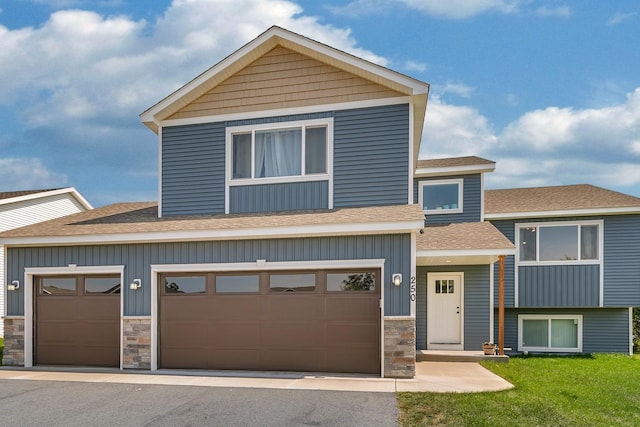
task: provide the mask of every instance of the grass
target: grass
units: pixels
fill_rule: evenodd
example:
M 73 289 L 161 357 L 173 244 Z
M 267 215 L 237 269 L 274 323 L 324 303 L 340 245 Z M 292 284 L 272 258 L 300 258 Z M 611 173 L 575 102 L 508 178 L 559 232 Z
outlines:
M 507 364 L 483 362 L 484 366 L 514 384 L 515 389 L 493 393 L 456 394 L 420 393 L 398 393 L 401 426 L 428 426 L 432 425 L 451 426 L 589 426 L 640 425 L 640 356 L 600 355 L 580 357 L 514 357 Z

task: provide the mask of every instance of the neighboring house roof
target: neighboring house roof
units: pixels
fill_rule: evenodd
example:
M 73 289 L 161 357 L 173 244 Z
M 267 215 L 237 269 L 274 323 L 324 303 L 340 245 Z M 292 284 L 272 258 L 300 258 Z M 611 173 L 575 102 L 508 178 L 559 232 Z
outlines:
M 417 235 L 416 242 L 416 253 L 419 265 L 431 264 L 433 265 L 460 264 L 491 263 L 496 261 L 498 255 L 510 255 L 515 253 L 515 246 L 494 226 L 488 222 L 467 222 L 425 226 L 422 233 Z
M 352 235 L 409 232 L 418 230 L 423 226 L 424 214 L 419 205 L 399 205 L 272 213 L 207 215 L 158 218 L 156 202 L 119 203 L 29 226 L 0 233 L 0 243 L 10 245 L 45 244 L 91 244 L 129 242 L 202 240 L 291 237 L 299 237 L 313 235 Z
M 495 162 L 490 160 L 474 156 L 466 156 L 464 157 L 447 158 L 420 160 L 417 163 L 415 173 L 416 177 L 438 176 L 456 174 L 466 174 L 486 172 L 491 172 L 495 170 Z
M 527 188 L 492 190 L 485 190 L 485 218 L 489 219 L 539 217 L 610 214 L 640 213 L 640 198 L 610 190 L 586 184 Z
M 229 111 L 236 115 L 234 104 L 238 102 L 244 102 L 251 106 L 248 118 L 260 117 L 260 110 L 268 110 L 273 107 L 265 107 L 260 103 L 252 103 L 249 96 L 260 91 L 260 87 L 251 87 L 246 82 L 241 90 L 232 94 L 216 94 L 211 91 L 228 83 L 232 78 L 270 52 L 279 47 L 330 67 L 335 71 L 344 71 L 353 77 L 363 79 L 372 84 L 387 88 L 396 95 L 383 95 L 392 100 L 405 96 L 413 105 L 413 133 L 414 159 L 417 159 L 426 109 L 429 85 L 418 80 L 300 35 L 274 25 L 266 31 L 141 114 L 141 121 L 157 134 L 161 125 L 186 124 L 173 118 L 175 114 L 195 101 L 204 98 L 221 98 Z M 333 101 L 319 100 L 315 106 L 313 99 L 303 99 L 287 93 L 277 110 L 282 114 L 291 114 L 317 111 L 320 104 L 330 109 L 332 103 L 340 103 L 341 98 L 349 94 L 349 89 L 340 89 L 329 98 Z M 276 76 L 287 79 L 289 70 L 273 69 L 270 73 L 272 79 Z M 313 80 L 315 75 L 295 76 L 306 84 L 317 84 Z M 201 116 L 208 116 L 208 112 L 196 111 Z M 224 114 L 216 113 L 215 117 L 224 118 Z M 262 68 L 271 66 L 268 64 L 260 64 Z M 312 108 L 308 112 L 303 107 Z
M 29 200 L 33 200 L 67 193 L 73 197 L 86 209 L 93 209 L 92 205 L 73 187 L 67 187 L 65 188 L 33 190 L 0 192 L 0 205 L 5 205 Z

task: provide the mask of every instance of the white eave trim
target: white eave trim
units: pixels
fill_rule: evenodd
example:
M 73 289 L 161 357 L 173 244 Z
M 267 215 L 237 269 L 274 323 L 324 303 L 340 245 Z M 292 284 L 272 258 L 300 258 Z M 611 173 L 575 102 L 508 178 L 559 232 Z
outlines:
M 84 245 L 153 242 L 221 240 L 256 239 L 287 238 L 323 236 L 348 235 L 387 234 L 416 232 L 425 225 L 421 219 L 416 221 L 404 221 L 388 223 L 365 223 L 329 225 L 282 226 L 276 227 L 235 229 L 223 229 L 213 230 L 209 229 L 177 231 L 161 231 L 141 233 L 125 233 L 40 237 L 16 237 L 1 239 L 0 244 L 8 246 L 27 246 L 44 245 L 48 246 L 65 245 Z
M 477 256 L 490 256 L 511 255 L 515 255 L 515 248 L 510 248 L 506 249 L 487 249 L 453 250 L 416 250 L 416 257 L 454 257 Z
M 93 209 L 93 206 L 73 187 L 64 188 L 55 190 L 38 192 L 21 196 L 3 199 L 0 199 L 0 205 L 8 204 L 54 196 L 64 194 L 69 194 L 73 197 L 87 210 Z
M 423 177 L 429 177 L 453 175 L 455 174 L 460 175 L 473 174 L 478 173 L 493 172 L 495 169 L 495 165 L 481 164 L 483 165 L 473 165 L 450 167 L 426 168 L 417 168 L 414 175 L 416 178 Z
M 616 208 L 604 208 L 584 209 L 564 210 L 548 211 L 528 212 L 494 213 L 485 213 L 485 219 L 489 220 L 504 219 L 531 218 L 579 216 L 604 215 L 640 214 L 640 207 L 620 207 Z

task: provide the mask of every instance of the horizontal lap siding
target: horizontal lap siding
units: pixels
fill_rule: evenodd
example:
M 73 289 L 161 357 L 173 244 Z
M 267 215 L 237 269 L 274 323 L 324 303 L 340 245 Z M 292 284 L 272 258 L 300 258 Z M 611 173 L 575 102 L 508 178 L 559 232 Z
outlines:
M 339 111 L 335 112 L 334 128 L 334 208 L 360 206 L 406 204 L 408 200 L 409 134 L 409 113 L 407 104 Z
M 272 262 L 326 260 L 370 259 L 386 259 L 384 270 L 385 315 L 410 315 L 409 280 L 405 281 L 401 287 L 391 286 L 392 273 L 401 273 L 406 277 L 410 277 L 411 255 L 411 235 L 401 235 L 355 236 L 290 239 L 221 241 L 91 246 L 35 248 L 9 248 L 7 263 L 10 280 L 23 279 L 25 267 L 65 267 L 71 263 L 80 266 L 125 265 L 125 284 L 136 278 L 142 279 L 143 287 L 137 291 L 131 291 L 124 285 L 124 315 L 149 315 L 151 311 L 150 264 L 178 264 L 254 262 L 260 258 Z M 8 295 L 8 315 L 23 315 L 24 299 L 24 290 L 21 289 Z
M 419 203 L 419 181 L 426 181 L 456 179 L 463 179 L 463 212 L 454 214 L 427 214 L 425 223 L 430 224 L 455 223 L 464 222 L 477 222 L 481 220 L 481 201 L 482 195 L 481 174 L 471 174 L 469 175 L 462 175 L 442 176 L 430 178 L 416 178 L 414 181 L 414 203 Z
M 504 301 L 505 307 L 515 307 L 515 274 L 515 257 L 512 255 L 505 257 L 504 273 L 505 295 L 505 299 Z M 514 234 L 515 234 L 514 222 L 511 220 L 500 220 L 498 221 L 490 221 L 494 226 L 513 243 L 515 242 Z M 495 307 L 498 307 L 499 287 L 499 263 L 494 264 L 494 301 Z
M 162 216 L 197 214 L 207 214 L 224 213 L 225 195 L 225 130 L 224 123 L 213 123 L 170 127 L 162 128 Z
M 482 342 L 489 340 L 490 328 L 490 273 L 488 265 L 479 265 L 475 266 L 434 266 L 417 268 L 416 311 L 416 349 L 427 349 L 427 273 L 432 272 L 464 272 L 464 344 L 465 350 L 475 350 L 481 347 Z
M 519 293 L 519 307 L 597 307 L 599 303 L 599 284 L 600 280 L 599 265 L 565 265 L 561 266 L 525 266 L 519 267 L 518 275 Z
M 640 215 L 629 215 L 625 216 L 605 217 L 604 228 L 604 306 L 640 306 Z
M 505 311 L 505 347 L 510 347 L 513 351 L 517 351 L 518 343 L 518 314 L 545 314 L 568 315 L 583 315 L 583 353 L 607 352 L 628 353 L 629 349 L 629 309 L 606 309 L 596 308 L 591 309 L 509 309 Z M 498 324 L 496 315 L 495 330 L 495 336 L 498 337 Z
M 316 182 L 272 184 L 230 187 L 230 213 L 242 213 L 321 209 L 328 209 L 328 181 L 317 181 Z

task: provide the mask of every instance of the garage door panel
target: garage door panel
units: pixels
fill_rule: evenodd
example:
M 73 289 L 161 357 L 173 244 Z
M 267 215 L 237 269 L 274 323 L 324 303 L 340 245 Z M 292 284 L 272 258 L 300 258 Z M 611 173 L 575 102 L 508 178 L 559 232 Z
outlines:
M 164 302 L 161 315 L 166 318 L 170 318 L 176 321 L 194 321 L 201 318 L 201 313 L 210 310 L 210 302 L 206 296 L 176 296 L 172 295 L 163 298 Z
M 255 349 L 227 348 L 226 349 L 212 350 L 209 351 L 209 356 L 207 365 L 202 365 L 216 369 L 245 370 L 261 370 L 262 365 L 261 360 L 261 350 Z
M 114 306 L 119 307 L 119 297 L 92 297 L 84 297 L 81 304 L 76 305 L 76 316 L 80 319 L 87 319 L 106 320 L 110 322 L 118 322 L 120 316 L 119 309 L 114 311 Z
M 327 298 L 326 303 L 326 314 L 327 318 L 339 320 L 377 321 L 380 315 L 379 302 L 378 298 L 348 296 L 344 298 L 334 297 Z
M 326 334 L 328 342 L 334 344 L 348 345 L 349 346 L 364 344 L 375 344 L 380 333 L 376 330 L 376 326 L 369 323 L 331 323 L 326 325 Z
M 209 340 L 208 342 L 218 347 L 238 347 L 248 349 L 255 348 L 261 344 L 261 324 L 258 322 L 218 322 L 210 325 L 208 332 Z
M 100 321 L 92 320 L 84 322 L 76 328 L 75 341 L 79 343 L 83 343 L 87 346 L 99 345 L 103 347 L 106 345 L 108 347 L 117 347 L 119 344 L 119 339 L 120 331 L 118 323 L 110 321 Z
M 276 322 L 263 325 L 263 345 L 270 347 L 308 348 L 320 346 L 325 340 L 323 326 L 313 322 L 304 322 L 288 323 L 282 322 Z
M 262 361 L 264 366 L 269 366 L 271 370 L 294 371 L 319 371 L 318 356 L 317 352 L 313 349 L 303 350 L 305 349 L 273 349 L 271 350 L 264 350 L 262 353 Z
M 208 343 L 207 335 L 208 323 L 201 320 L 200 321 L 188 322 L 183 321 L 179 322 L 164 322 L 162 325 L 162 329 L 161 340 L 174 346 L 181 346 L 188 347 L 197 346 L 206 347 Z
M 263 309 L 263 303 L 257 294 L 249 296 L 243 295 L 225 295 L 212 298 L 209 302 L 211 312 L 209 317 L 222 320 L 245 320 L 248 312 L 255 316 L 260 316 Z
M 163 368 L 176 369 L 202 369 L 207 366 L 208 356 L 208 350 L 206 347 L 194 348 L 188 348 L 180 346 L 163 346 L 163 351 L 161 355 L 161 364 Z
M 267 295 L 268 309 L 267 318 L 277 321 L 315 320 L 322 320 L 324 312 L 324 303 L 321 297 L 315 295 L 309 296 L 285 295 Z
M 328 350 L 325 354 L 325 361 L 326 365 L 322 366 L 325 370 L 333 368 L 338 372 L 347 372 L 367 374 L 374 374 L 380 372 L 380 358 L 371 357 L 373 349 L 368 347 L 362 348 L 351 348 L 347 351 L 343 349 L 343 351 L 336 351 Z

